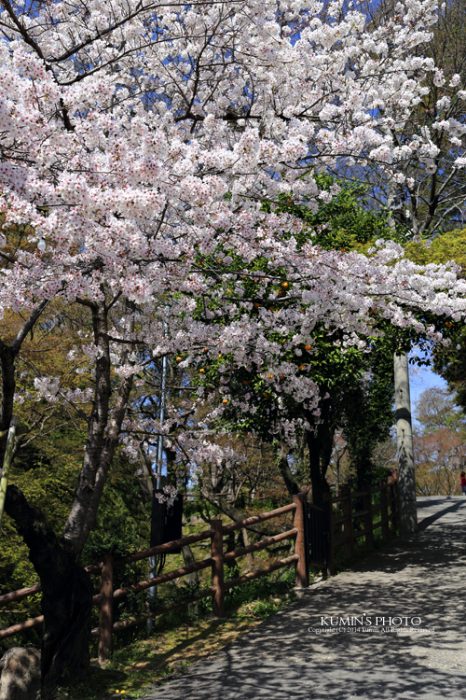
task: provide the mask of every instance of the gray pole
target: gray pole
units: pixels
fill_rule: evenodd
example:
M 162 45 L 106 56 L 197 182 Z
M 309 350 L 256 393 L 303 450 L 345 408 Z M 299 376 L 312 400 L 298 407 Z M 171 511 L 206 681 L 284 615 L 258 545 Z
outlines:
M 400 525 L 402 534 L 408 535 L 417 532 L 417 511 L 415 485 L 414 452 L 413 447 L 410 398 L 408 358 L 407 354 L 394 354 L 394 368 L 397 436 L 398 470 L 400 509 Z
M 406 353 L 400 354 L 394 353 L 394 371 L 397 441 L 399 492 L 400 504 L 400 527 L 403 534 L 413 534 L 417 529 L 417 511 L 415 485 L 414 455 L 412 435 L 411 409 L 409 379 L 408 357 Z M 389 214 L 388 226 L 394 229 L 396 224 L 393 214 L 396 202 L 396 188 L 393 181 L 389 181 L 387 191 L 387 206 Z

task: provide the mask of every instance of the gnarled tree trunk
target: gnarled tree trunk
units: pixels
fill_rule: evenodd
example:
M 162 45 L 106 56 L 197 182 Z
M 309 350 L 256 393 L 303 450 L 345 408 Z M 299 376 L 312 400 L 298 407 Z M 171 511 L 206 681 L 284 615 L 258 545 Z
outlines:
M 57 696 L 57 685 L 68 686 L 82 680 L 90 665 L 89 643 L 93 590 L 89 574 L 81 567 L 76 564 L 74 557 L 61 543 L 47 523 L 39 510 L 29 505 L 21 490 L 15 486 L 8 486 L 4 511 L 15 521 L 18 531 L 22 536 L 29 549 L 29 557 L 40 578 L 42 589 L 42 599 L 41 603 L 44 620 L 41 655 L 41 700 L 54 700 Z

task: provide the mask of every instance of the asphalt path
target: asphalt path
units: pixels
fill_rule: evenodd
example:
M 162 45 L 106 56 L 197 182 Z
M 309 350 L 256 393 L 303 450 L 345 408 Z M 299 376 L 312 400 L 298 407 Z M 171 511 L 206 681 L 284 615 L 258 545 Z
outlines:
M 466 700 L 466 497 L 433 497 L 418 499 L 419 533 L 408 538 L 402 538 L 378 551 L 351 569 L 305 590 L 301 598 L 212 657 L 192 665 L 188 670 L 165 685 L 151 689 L 144 700 L 245 700 L 251 698 L 310 700 L 348 700 L 355 697 L 378 700 L 405 700 L 417 698 L 428 700 Z

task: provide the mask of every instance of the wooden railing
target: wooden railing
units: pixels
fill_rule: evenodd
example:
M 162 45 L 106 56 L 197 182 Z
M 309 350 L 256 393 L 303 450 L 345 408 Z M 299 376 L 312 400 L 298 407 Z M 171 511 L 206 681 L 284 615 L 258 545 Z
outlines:
M 335 567 L 335 549 L 344 544 L 346 557 L 354 556 L 354 545 L 359 538 L 364 537 L 366 545 L 371 548 L 374 546 L 374 531 L 381 527 L 382 539 L 388 539 L 389 535 L 396 532 L 399 520 L 399 505 L 398 482 L 394 479 L 392 483 L 383 482 L 377 487 L 368 488 L 360 492 L 352 492 L 347 488 L 342 489 L 341 495 L 333 498 L 331 494 L 327 495 L 330 538 L 327 567 L 329 574 L 333 576 Z M 372 495 L 380 493 L 379 503 L 375 505 L 372 501 Z M 380 519 L 374 523 L 374 516 L 380 512 Z M 359 505 L 359 509 L 355 510 L 353 500 Z
M 218 519 L 211 520 L 210 529 L 194 535 L 138 552 L 116 560 L 108 553 L 102 563 L 85 568 L 91 574 L 101 573 L 100 592 L 93 596 L 93 605 L 100 605 L 99 626 L 91 631 L 91 636 L 99 636 L 99 659 L 105 662 L 112 647 L 112 633 L 174 609 L 212 596 L 213 613 L 220 618 L 224 616 L 224 601 L 225 591 L 294 563 L 296 573 L 295 583 L 297 587 L 308 587 L 309 579 L 306 552 L 305 496 L 301 494 L 292 497 L 294 502 L 280 508 L 225 525 Z M 347 557 L 353 556 L 355 541 L 363 536 L 370 547 L 374 545 L 374 531 L 380 527 L 383 539 L 389 538 L 390 532 L 396 532 L 399 515 L 398 485 L 396 481 L 390 484 L 382 483 L 378 488 L 370 488 L 360 492 L 343 491 L 338 497 L 327 496 L 328 530 L 330 535 L 327 550 L 327 570 L 332 576 L 335 568 L 335 549 L 343 544 Z M 211 569 L 211 585 L 182 601 L 158 607 L 146 614 L 119 621 L 113 622 L 113 600 L 121 598 L 131 593 L 137 593 L 207 568 Z M 211 556 L 199 562 L 170 571 L 126 587 L 114 590 L 113 581 L 114 566 L 131 563 L 176 550 L 185 545 L 189 545 L 207 539 L 211 539 Z M 242 548 L 223 553 L 223 536 L 233 531 L 283 515 L 294 511 L 293 528 Z M 295 538 L 294 554 L 224 583 L 224 565 L 240 557 L 266 548 L 283 540 Z M 42 625 L 44 618 L 39 616 L 0 630 L 0 640 Z M 41 591 L 42 587 L 38 584 L 0 596 L 0 606 L 16 602 Z M 380 492 L 380 499 L 377 505 L 372 504 L 372 495 Z M 380 511 L 380 520 L 374 523 L 374 515 Z M 355 509 L 353 501 L 362 506 Z
M 225 525 L 219 519 L 211 520 L 209 530 L 139 552 L 116 560 L 109 554 L 105 555 L 103 563 L 85 568 L 90 573 L 101 573 L 100 593 L 93 597 L 93 605 L 100 605 L 99 627 L 92 630 L 91 636 L 99 636 L 99 660 L 107 661 L 112 645 L 112 636 L 114 632 L 139 623 L 149 618 L 211 596 L 214 614 L 220 618 L 224 616 L 224 601 L 225 591 L 294 563 L 296 574 L 295 584 L 298 588 L 309 586 L 308 569 L 306 562 L 306 545 L 304 509 L 306 496 L 300 494 L 293 497 L 293 503 L 280 508 Z M 154 609 L 150 613 L 121 621 L 113 622 L 113 600 L 123 597 L 132 592 L 136 594 L 147 589 L 207 568 L 211 569 L 212 585 L 181 601 Z M 159 554 L 168 553 L 179 548 L 206 539 L 211 539 L 211 556 L 203 560 L 117 590 L 113 586 L 113 566 L 139 561 Z M 249 553 L 259 551 L 276 543 L 289 538 L 295 538 L 294 554 L 255 571 L 224 582 L 224 564 Z M 293 527 L 286 531 L 237 550 L 223 553 L 223 536 L 233 531 L 283 515 L 294 511 Z M 15 635 L 28 629 L 42 625 L 44 618 L 40 616 L 0 630 L 0 639 Z M 21 600 L 40 591 L 42 587 L 38 584 L 0 596 L 0 606 Z

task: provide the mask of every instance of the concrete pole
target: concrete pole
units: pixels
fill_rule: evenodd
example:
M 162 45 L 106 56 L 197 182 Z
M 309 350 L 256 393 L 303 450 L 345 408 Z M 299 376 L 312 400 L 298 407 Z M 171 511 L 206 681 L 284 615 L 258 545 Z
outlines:
M 394 355 L 394 369 L 397 437 L 398 471 L 400 510 L 400 525 L 402 534 L 407 535 L 415 533 L 417 529 L 417 511 L 415 485 L 414 452 L 413 447 L 410 398 L 408 358 L 406 353 Z
M 394 369 L 396 416 L 398 467 L 399 493 L 400 505 L 400 524 L 401 532 L 406 535 L 413 534 L 417 529 L 417 511 L 415 487 L 414 452 L 413 448 L 408 358 L 406 353 L 394 353 Z M 390 179 L 387 189 L 387 208 L 389 212 L 389 218 L 387 223 L 390 228 L 395 229 L 396 225 L 393 213 L 396 203 L 396 185 Z

